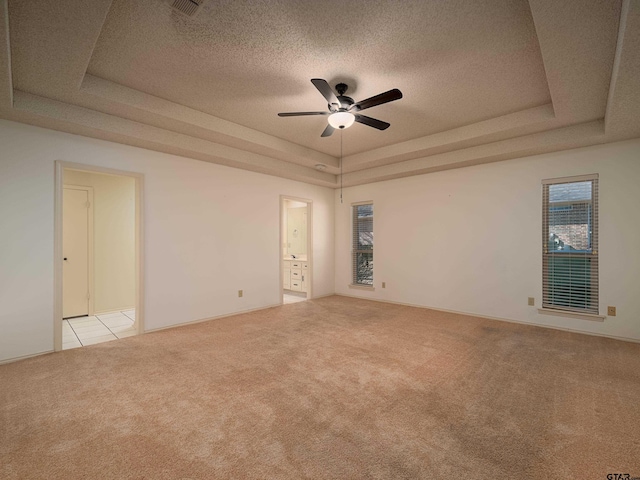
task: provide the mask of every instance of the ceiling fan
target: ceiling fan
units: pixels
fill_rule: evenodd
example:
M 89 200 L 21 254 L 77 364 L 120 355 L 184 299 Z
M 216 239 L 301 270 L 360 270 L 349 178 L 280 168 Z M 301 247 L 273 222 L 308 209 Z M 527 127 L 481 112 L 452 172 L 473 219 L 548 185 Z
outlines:
M 404 96 L 399 89 L 393 89 L 358 102 L 354 102 L 352 98 L 345 96 L 348 86 L 342 82 L 336 85 L 337 96 L 333 91 L 327 81 L 323 79 L 311 79 L 311 81 L 328 102 L 328 111 L 314 112 L 300 112 L 278 113 L 278 116 L 283 117 L 317 115 L 324 115 L 329 116 L 327 126 L 320 137 L 327 137 L 331 135 L 335 129 L 342 129 L 350 127 L 355 122 L 357 122 L 383 131 L 391 125 L 389 123 L 357 113 L 365 109 L 400 99 Z

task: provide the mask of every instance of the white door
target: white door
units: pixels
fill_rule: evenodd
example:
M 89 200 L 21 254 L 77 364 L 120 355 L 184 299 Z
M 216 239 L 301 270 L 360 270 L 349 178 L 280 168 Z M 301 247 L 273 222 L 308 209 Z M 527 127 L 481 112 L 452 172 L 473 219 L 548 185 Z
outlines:
M 89 220 L 89 191 L 65 188 L 63 196 L 63 318 L 88 315 L 89 310 L 89 238 L 88 234 Z

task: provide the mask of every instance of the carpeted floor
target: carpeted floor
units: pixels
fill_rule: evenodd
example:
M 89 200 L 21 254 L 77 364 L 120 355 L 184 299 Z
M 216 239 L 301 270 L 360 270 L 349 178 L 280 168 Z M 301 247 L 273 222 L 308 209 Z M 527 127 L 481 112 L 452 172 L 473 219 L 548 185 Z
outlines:
M 640 345 L 534 327 L 334 296 L 43 356 L 0 366 L 0 477 L 4 479 L 442 479 L 606 479 L 608 473 L 627 473 L 640 477 Z

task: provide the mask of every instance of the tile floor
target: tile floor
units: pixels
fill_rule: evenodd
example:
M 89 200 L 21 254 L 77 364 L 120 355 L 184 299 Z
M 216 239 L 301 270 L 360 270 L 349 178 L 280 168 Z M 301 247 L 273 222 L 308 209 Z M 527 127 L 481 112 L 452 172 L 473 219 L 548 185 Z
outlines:
M 286 290 L 283 295 L 283 304 L 287 304 L 299 302 L 307 300 L 307 296 L 306 292 L 298 292 Z
M 63 350 L 110 341 L 134 335 L 137 333 L 133 325 L 135 320 L 135 310 L 128 310 L 96 315 L 94 316 L 80 317 L 63 320 Z

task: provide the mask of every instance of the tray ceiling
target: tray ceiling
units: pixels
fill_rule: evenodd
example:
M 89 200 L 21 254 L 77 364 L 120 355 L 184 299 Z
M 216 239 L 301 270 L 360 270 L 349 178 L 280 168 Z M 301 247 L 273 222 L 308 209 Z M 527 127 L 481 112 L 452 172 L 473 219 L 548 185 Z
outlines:
M 640 92 L 638 46 L 640 35 L 640 2 L 600 0 L 497 0 L 405 1 L 399 9 L 397 2 L 284 0 L 269 2 L 205 1 L 192 18 L 173 10 L 169 0 L 108 0 L 0 1 L 4 44 L 0 57 L 0 117 L 326 186 L 339 186 L 340 134 L 321 139 L 327 117 L 278 118 L 277 112 L 326 110 L 326 102 L 309 80 L 315 77 L 327 79 L 332 86 L 341 81 L 349 85 L 348 95 L 358 100 L 398 87 L 405 98 L 367 110 L 367 115 L 392 123 L 390 129 L 380 131 L 358 124 L 342 132 L 344 149 L 344 185 L 352 185 L 640 136 Z M 328 166 L 324 171 L 315 170 L 316 163 Z

